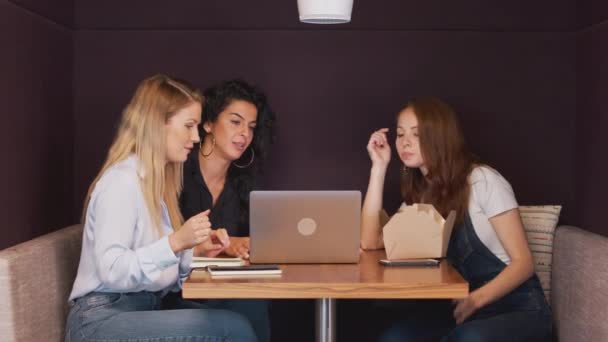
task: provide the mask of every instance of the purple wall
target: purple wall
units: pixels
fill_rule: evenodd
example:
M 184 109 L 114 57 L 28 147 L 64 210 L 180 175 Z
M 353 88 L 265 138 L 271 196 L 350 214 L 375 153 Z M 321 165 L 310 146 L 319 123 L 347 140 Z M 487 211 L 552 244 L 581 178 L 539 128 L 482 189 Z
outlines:
M 2 112 L 3 119 L 0 128 L 0 153 L 4 159 L 0 177 L 3 181 L 0 203 L 3 218 L 0 230 L 0 249 L 7 247 L 57 229 L 73 222 L 72 205 L 73 196 L 72 153 L 73 134 L 72 119 L 72 33 L 67 27 L 41 14 L 4 0 L 0 0 L 0 22 L 3 28 L 0 32 L 2 51 L 0 55 L 0 91 L 3 101 Z M 65 1 L 54 6 L 72 5 Z
M 577 28 L 581 30 L 589 29 L 591 26 L 605 22 L 608 18 L 608 1 L 602 0 L 580 0 L 576 2 L 576 8 L 577 16 L 576 20 Z
M 447 1 L 389 0 L 355 0 L 353 10 L 352 23 L 347 25 L 327 26 L 323 30 L 366 29 L 377 30 L 382 29 L 405 30 L 463 30 L 486 31 L 572 31 L 576 23 L 575 0 L 518 0 L 504 1 L 499 4 L 487 0 Z M 275 30 L 298 29 L 314 29 L 318 27 L 300 23 L 297 19 L 297 0 L 231 0 L 215 1 L 183 0 L 176 3 L 162 0 L 134 0 L 126 2 L 118 0 L 105 1 L 76 1 L 75 17 L 76 27 L 80 29 L 223 29 L 271 29 Z
M 265 177 L 267 188 L 365 189 L 369 164 L 363 147 L 371 129 L 392 124 L 394 115 L 408 97 L 417 94 L 435 94 L 448 100 L 460 112 L 471 146 L 511 181 L 522 204 L 557 203 L 565 205 L 561 222 L 587 225 L 586 203 L 596 201 L 593 184 L 585 184 L 574 165 L 588 164 L 592 170 L 598 161 L 585 150 L 581 153 L 566 137 L 575 129 L 597 128 L 594 117 L 600 117 L 599 93 L 606 79 L 584 69 L 597 58 L 592 52 L 599 51 L 607 9 L 605 3 L 598 0 L 582 3 L 569 0 L 528 2 L 512 1 L 497 7 L 480 0 L 459 5 L 390 0 L 379 6 L 369 0 L 356 2 L 352 24 L 328 27 L 298 24 L 295 3 L 273 0 L 251 2 L 239 0 L 212 3 L 189 0 L 173 6 L 161 1 L 120 3 L 114 0 L 94 3 L 64 1 L 52 6 L 38 0 L 0 1 L 0 20 L 11 28 L 0 33 L 14 54 L 3 54 L 6 77 L 0 83 L 7 96 L 9 110 L 25 114 L 3 126 L 7 147 L 18 137 L 32 136 L 24 148 L 6 150 L 18 167 L 2 170 L 11 181 L 2 199 L 5 208 L 14 216 L 6 231 L 0 246 L 8 246 L 77 220 L 84 192 L 102 161 L 121 110 L 139 79 L 159 71 L 186 77 L 202 87 L 227 77 L 241 76 L 267 89 L 281 120 L 278 140 Z M 390 209 L 398 203 L 396 167 L 388 179 Z M 575 80 L 583 85 L 578 92 L 578 111 L 590 114 L 575 116 Z M 591 135 L 579 134 L 576 147 L 592 144 Z M 573 38 L 568 32 L 581 25 L 586 27 Z
M 290 17 L 289 25 L 269 19 L 269 25 L 288 26 L 284 28 L 246 30 L 244 26 L 255 22 L 243 13 L 258 13 L 259 8 L 251 5 L 235 14 L 236 29 L 225 29 L 226 24 L 208 11 L 195 11 L 196 5 L 178 9 L 161 6 L 134 17 L 135 8 L 123 6 L 118 12 L 109 12 L 110 1 L 91 6 L 77 2 L 76 13 L 78 31 L 75 36 L 74 96 L 75 100 L 75 206 L 78 210 L 87 186 L 102 162 L 120 112 L 140 79 L 158 71 L 178 75 L 202 87 L 225 78 L 239 76 L 258 84 L 267 91 L 279 116 L 279 136 L 266 175 L 266 187 L 278 189 L 366 189 L 369 165 L 364 147 L 370 130 L 382 126 L 392 126 L 395 114 L 409 97 L 416 94 L 433 94 L 446 98 L 461 114 L 470 143 L 481 156 L 501 171 L 512 183 L 522 204 L 564 204 L 563 222 L 573 223 L 571 213 L 574 203 L 574 147 L 572 141 L 564 138 L 572 135 L 575 122 L 575 39 L 564 32 L 505 32 L 531 27 L 537 30 L 559 30 L 569 26 L 569 8 L 556 6 L 560 13 L 543 16 L 544 20 L 531 20 L 535 10 L 516 14 L 517 5 L 509 5 L 505 19 L 489 9 L 489 18 L 503 20 L 498 28 L 481 20 L 479 15 L 455 11 L 454 23 L 472 22 L 479 31 L 461 31 L 458 24 L 439 24 L 442 15 L 426 9 L 431 21 L 439 29 L 429 32 L 430 24 L 407 26 L 407 30 L 385 29 L 399 26 L 398 15 L 390 14 L 386 23 L 362 15 L 354 20 L 370 24 L 363 28 L 340 26 L 329 28 L 297 25 L 295 8 L 286 7 L 277 11 Z M 399 199 L 396 164 L 388 184 L 388 208 L 395 208 Z M 205 26 L 206 18 L 221 29 L 185 29 L 191 26 Z M 228 5 L 218 5 L 221 19 L 226 15 Z M 399 10 L 397 2 L 389 2 L 389 13 Z M 202 13 L 199 22 L 193 13 Z
M 56 0 L 52 1 L 44 0 L 8 0 L 12 3 L 19 7 L 24 11 L 30 12 L 32 14 L 40 16 L 66 27 L 73 27 L 74 21 L 74 0 Z
M 608 2 L 597 0 L 591 4 L 596 8 L 594 20 L 587 22 L 587 26 L 577 33 L 577 115 L 576 164 L 576 196 L 577 208 L 576 223 L 587 229 L 608 236 L 608 226 L 604 215 L 606 211 L 606 197 L 608 193 L 608 159 L 606 149 L 608 145 L 608 92 Z

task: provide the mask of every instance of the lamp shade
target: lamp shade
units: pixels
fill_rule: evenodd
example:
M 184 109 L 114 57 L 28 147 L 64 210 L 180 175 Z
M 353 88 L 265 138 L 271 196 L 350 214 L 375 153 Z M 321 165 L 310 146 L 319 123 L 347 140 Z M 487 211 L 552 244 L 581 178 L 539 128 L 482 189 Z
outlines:
M 351 19 L 353 0 L 298 0 L 298 8 L 300 21 L 305 23 L 320 24 L 333 24 L 348 23 Z

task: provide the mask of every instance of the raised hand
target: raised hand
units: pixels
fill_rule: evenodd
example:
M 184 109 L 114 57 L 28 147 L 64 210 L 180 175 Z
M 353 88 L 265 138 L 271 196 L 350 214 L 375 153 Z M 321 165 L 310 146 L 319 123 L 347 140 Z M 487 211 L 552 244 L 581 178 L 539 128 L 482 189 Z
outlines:
M 221 228 L 216 230 L 211 230 L 209 236 L 211 237 L 196 247 L 195 255 L 203 255 L 207 257 L 215 257 L 226 250 L 231 244 L 229 236 L 226 229 Z
M 211 226 L 208 215 L 209 215 L 209 209 L 192 217 L 185 222 L 180 229 L 169 235 L 169 243 L 173 251 L 177 252 L 188 249 L 210 240 Z
M 369 141 L 367 145 L 367 150 L 369 154 L 373 166 L 375 166 L 383 168 L 387 167 L 391 157 L 391 151 L 390 146 L 387 139 L 388 128 L 382 128 L 372 133 L 370 137 Z

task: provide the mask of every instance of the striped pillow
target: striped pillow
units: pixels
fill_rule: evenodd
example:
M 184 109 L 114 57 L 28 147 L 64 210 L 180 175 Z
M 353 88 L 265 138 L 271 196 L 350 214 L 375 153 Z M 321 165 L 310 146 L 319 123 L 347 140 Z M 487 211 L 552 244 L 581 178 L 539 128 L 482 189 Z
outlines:
M 540 280 L 546 298 L 550 303 L 551 281 L 551 271 L 552 261 L 554 232 L 558 222 L 560 212 L 562 207 L 558 205 L 548 205 L 544 206 L 520 206 L 519 209 L 525 231 L 527 235 L 529 247 L 532 253 L 534 262 L 535 270 Z

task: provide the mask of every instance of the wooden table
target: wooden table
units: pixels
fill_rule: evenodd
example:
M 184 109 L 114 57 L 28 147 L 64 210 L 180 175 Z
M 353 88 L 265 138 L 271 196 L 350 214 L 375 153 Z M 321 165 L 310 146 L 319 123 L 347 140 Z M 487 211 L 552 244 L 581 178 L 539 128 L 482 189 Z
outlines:
M 378 299 L 382 298 L 421 299 L 439 299 L 464 298 L 468 293 L 468 283 L 444 259 L 438 267 L 384 267 L 377 262 L 386 255 L 383 251 L 361 252 L 361 258 L 359 264 L 281 264 L 283 274 L 279 277 L 233 278 L 212 279 L 207 272 L 194 271 L 184 284 L 182 293 L 184 298 L 196 299 L 227 298 L 267 298 L 316 299 L 316 330 L 317 341 L 335 341 L 335 299 L 356 298 Z

